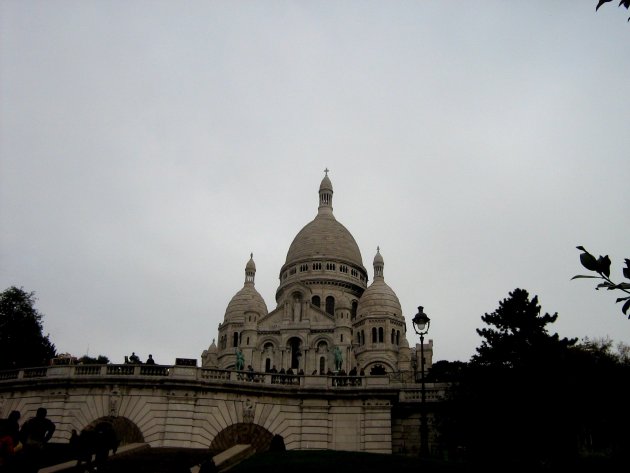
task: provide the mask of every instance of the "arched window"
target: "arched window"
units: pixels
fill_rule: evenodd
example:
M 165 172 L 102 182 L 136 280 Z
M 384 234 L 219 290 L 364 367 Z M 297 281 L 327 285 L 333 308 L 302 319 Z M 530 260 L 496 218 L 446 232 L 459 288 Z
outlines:
M 392 329 L 391 336 L 391 343 L 392 345 L 395 344 L 395 331 L 396 330 Z
M 325 358 L 326 357 L 322 356 L 319 361 L 319 374 L 322 375 L 326 372 L 326 363 Z
M 238 347 L 239 341 L 239 334 L 238 332 L 234 332 L 233 337 L 233 347 Z
M 265 362 L 265 372 L 269 372 L 271 369 L 271 359 L 269 358 L 267 358 Z
M 312 297 L 312 304 L 317 307 L 321 307 L 321 300 L 319 296 L 316 295 Z
M 355 300 L 352 301 L 351 312 L 351 318 L 353 321 L 356 317 L 357 313 L 358 302 Z
M 400 345 L 400 331 L 397 331 L 396 334 L 396 345 Z
M 363 330 L 361 330 L 361 344 L 364 345 L 365 345 L 365 334 Z
M 376 364 L 371 368 L 370 373 L 372 375 L 385 375 L 386 373 L 386 371 L 384 367 L 380 364 Z
M 334 297 L 330 296 L 329 295 L 326 299 L 326 312 L 331 315 L 334 315 L 335 305 L 335 301 Z
M 384 336 L 384 332 L 383 327 L 379 327 L 379 340 L 377 340 L 381 343 L 383 343 Z
M 376 327 L 373 327 L 372 330 L 372 343 L 376 343 L 377 341 L 377 331 Z

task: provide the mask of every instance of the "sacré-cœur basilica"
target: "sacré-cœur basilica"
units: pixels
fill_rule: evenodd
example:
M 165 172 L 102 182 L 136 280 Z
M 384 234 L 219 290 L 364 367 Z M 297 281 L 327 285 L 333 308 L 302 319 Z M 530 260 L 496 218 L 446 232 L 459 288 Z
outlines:
M 410 349 L 406 334 L 406 326 L 399 299 L 384 277 L 384 260 L 378 248 L 373 261 L 373 280 L 371 284 L 358 246 L 352 234 L 333 215 L 333 188 L 327 169 L 319 187 L 319 204 L 315 218 L 301 229 L 291 243 L 279 275 L 280 283 L 276 292 L 276 308 L 270 311 L 255 287 L 256 267 L 252 256 L 246 265 L 244 286 L 230 300 L 219 328 L 218 340 L 202 353 L 202 367 L 225 369 L 248 368 L 258 372 L 292 371 L 297 374 L 363 373 L 373 375 L 409 371 L 416 367 L 415 352 Z M 432 361 L 432 342 L 425 346 L 425 358 L 428 368 Z M 239 366 L 237 355 L 241 357 L 243 367 Z
M 257 451 L 265 451 L 274 437 L 282 437 L 287 449 L 326 449 L 386 453 L 418 453 L 421 438 L 434 445 L 434 429 L 423 435 L 419 427 L 424 412 L 432 425 L 433 412 L 440 405 L 445 387 L 444 383 L 427 382 L 426 395 L 419 360 L 419 346 L 409 348 L 406 324 L 397 295 L 385 282 L 383 258 L 377 248 L 373 263 L 374 272 L 371 284 L 357 243 L 349 231 L 333 216 L 333 186 L 326 172 L 319 188 L 319 204 L 316 217 L 299 231 L 289 248 L 276 293 L 276 308 L 270 312 L 254 285 L 256 268 L 252 257 L 246 264 L 244 286 L 230 299 L 216 339 L 203 354 L 200 368 L 196 359 L 177 359 L 174 365 L 123 364 L 87 365 L 69 363 L 0 372 L 0 416 L 5 417 L 13 410 L 19 410 L 24 418 L 33 416 L 39 407 L 46 407 L 50 418 L 57 426 L 52 442 L 67 442 L 73 429 L 79 432 L 102 421 L 112 422 L 123 444 L 143 443 L 153 447 L 209 448 L 221 452 L 237 444 L 249 444 Z M 432 364 L 432 340 L 424 344 L 425 372 Z

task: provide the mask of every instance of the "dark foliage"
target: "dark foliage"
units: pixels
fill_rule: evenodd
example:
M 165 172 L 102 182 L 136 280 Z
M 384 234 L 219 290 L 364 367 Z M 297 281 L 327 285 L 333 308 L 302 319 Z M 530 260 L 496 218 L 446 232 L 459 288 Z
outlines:
M 482 366 L 507 367 L 534 367 L 550 358 L 557 358 L 565 352 L 567 347 L 575 344 L 577 340 L 560 339 L 557 334 L 550 335 L 545 327 L 557 320 L 558 314 L 550 315 L 546 312 L 543 316 L 536 295 L 530 302 L 528 291 L 518 288 L 509 294 L 510 297 L 500 302 L 497 310 L 480 318 L 489 326 L 476 331 L 483 338 L 481 346 L 476 349 L 477 354 L 473 356 L 471 361 L 475 364 Z
M 599 274 L 599 276 L 589 275 L 575 275 L 572 279 L 586 278 L 595 279 L 599 279 L 603 281 L 596 286 L 596 290 L 602 289 L 613 290 L 618 290 L 630 294 L 630 283 L 625 282 L 619 283 L 613 282 L 610 278 L 610 268 L 611 262 L 607 254 L 604 258 L 601 254 L 597 259 L 582 246 L 576 246 L 582 252 L 580 255 L 580 261 L 583 267 L 591 271 Z M 629 309 L 630 311 L 630 296 L 617 298 L 616 303 L 623 302 L 622 312 L 630 318 Z M 625 278 L 630 280 L 630 259 L 625 259 L 626 267 L 623 269 L 622 273 Z
M 79 358 L 78 362 L 81 364 L 106 364 L 110 363 L 110 361 L 108 357 L 103 355 L 99 355 L 96 358 L 85 355 L 80 358 Z
M 594 393 L 595 387 L 585 389 L 587 371 L 581 358 L 585 351 L 574 346 L 576 342 L 548 332 L 547 325 L 557 320 L 557 315 L 542 314 L 536 296 L 531 301 L 526 290 L 515 289 L 506 300 L 501 301 L 497 310 L 481 318 L 489 327 L 477 330 L 483 341 L 470 363 L 461 370 L 438 421 L 442 443 L 449 449 L 464 448 L 470 461 L 476 464 L 488 466 L 506 465 L 513 470 L 537 470 L 542 468 L 575 465 L 583 445 L 583 437 L 593 434 L 593 430 L 588 430 L 584 412 L 601 394 Z M 600 388 L 605 381 L 597 374 Z M 597 419 L 602 417 L 591 408 L 591 412 Z
M 618 7 L 619 6 L 623 6 L 627 9 L 630 9 L 630 0 L 620 0 Z M 598 0 L 598 3 L 596 7 L 596 12 L 603 4 L 611 2 L 613 0 Z M 630 23 L 630 19 L 629 17 L 627 21 L 629 21 Z
M 28 293 L 21 288 L 10 287 L 0 294 L 0 369 L 9 369 L 42 366 L 47 365 L 56 353 L 55 347 L 51 342 L 48 335 L 44 336 L 42 332 L 42 316 L 34 307 L 36 299 L 34 292 Z

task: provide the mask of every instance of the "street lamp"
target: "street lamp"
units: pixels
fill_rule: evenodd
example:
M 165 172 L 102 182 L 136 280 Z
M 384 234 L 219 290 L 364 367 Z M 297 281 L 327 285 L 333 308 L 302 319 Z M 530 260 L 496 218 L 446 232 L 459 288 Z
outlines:
M 425 374 L 424 341 L 424 335 L 428 333 L 430 322 L 430 318 L 424 313 L 422 305 L 418 307 L 418 312 L 412 320 L 414 331 L 420 336 L 421 348 L 421 357 L 420 361 L 421 375 L 421 408 L 420 431 L 421 438 L 420 455 L 424 457 L 428 456 L 428 435 L 426 409 Z

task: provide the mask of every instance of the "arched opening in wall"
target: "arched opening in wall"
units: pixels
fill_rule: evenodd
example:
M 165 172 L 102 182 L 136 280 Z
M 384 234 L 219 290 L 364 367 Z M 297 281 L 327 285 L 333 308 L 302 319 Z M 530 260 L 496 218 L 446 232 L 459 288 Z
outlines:
M 377 331 L 376 327 L 373 327 L 372 330 L 372 343 L 376 343 L 377 341 Z
M 400 345 L 400 331 L 397 331 L 396 334 L 396 345 Z
M 386 373 L 385 367 L 382 365 L 377 363 L 372 366 L 370 370 L 370 374 L 373 375 L 385 375 Z
M 251 444 L 257 453 L 263 452 L 269 450 L 273 436 L 273 434 L 259 425 L 252 423 L 238 423 L 227 427 L 216 435 L 210 446 L 210 451 L 219 453 L 228 449 L 235 445 L 242 444 Z
M 330 296 L 329 295 L 326 299 L 325 304 L 326 302 L 326 307 L 325 309 L 328 314 L 333 315 L 334 315 L 335 305 L 335 301 L 334 297 Z
M 379 327 L 378 332 L 379 338 L 379 342 L 382 343 L 383 343 L 384 339 L 384 332 L 383 327 Z
M 124 445 L 134 443 L 144 443 L 144 437 L 138 426 L 126 417 L 114 416 L 105 416 L 107 417 L 102 417 L 95 420 L 86 426 L 82 431 L 95 429 L 101 423 L 110 424 L 115 434 L 120 445 Z
M 311 300 L 312 304 L 313 305 L 317 307 L 321 307 L 321 299 L 319 296 L 315 295 L 316 296 L 313 296 Z
M 289 367 L 295 370 L 300 368 L 300 361 L 302 356 L 301 347 L 301 341 L 298 337 L 294 337 L 289 339 L 287 345 L 290 350 L 291 356 L 291 361 Z
M 271 369 L 271 359 L 269 358 L 267 358 L 265 362 L 265 372 L 269 372 Z
M 233 347 L 238 347 L 239 338 L 239 334 L 238 332 L 234 332 L 233 337 Z
M 351 312 L 351 320 L 353 320 L 356 318 L 357 312 L 358 302 L 355 300 L 352 301 Z
M 323 356 L 321 356 L 319 362 L 319 374 L 323 374 L 326 373 L 326 358 Z

